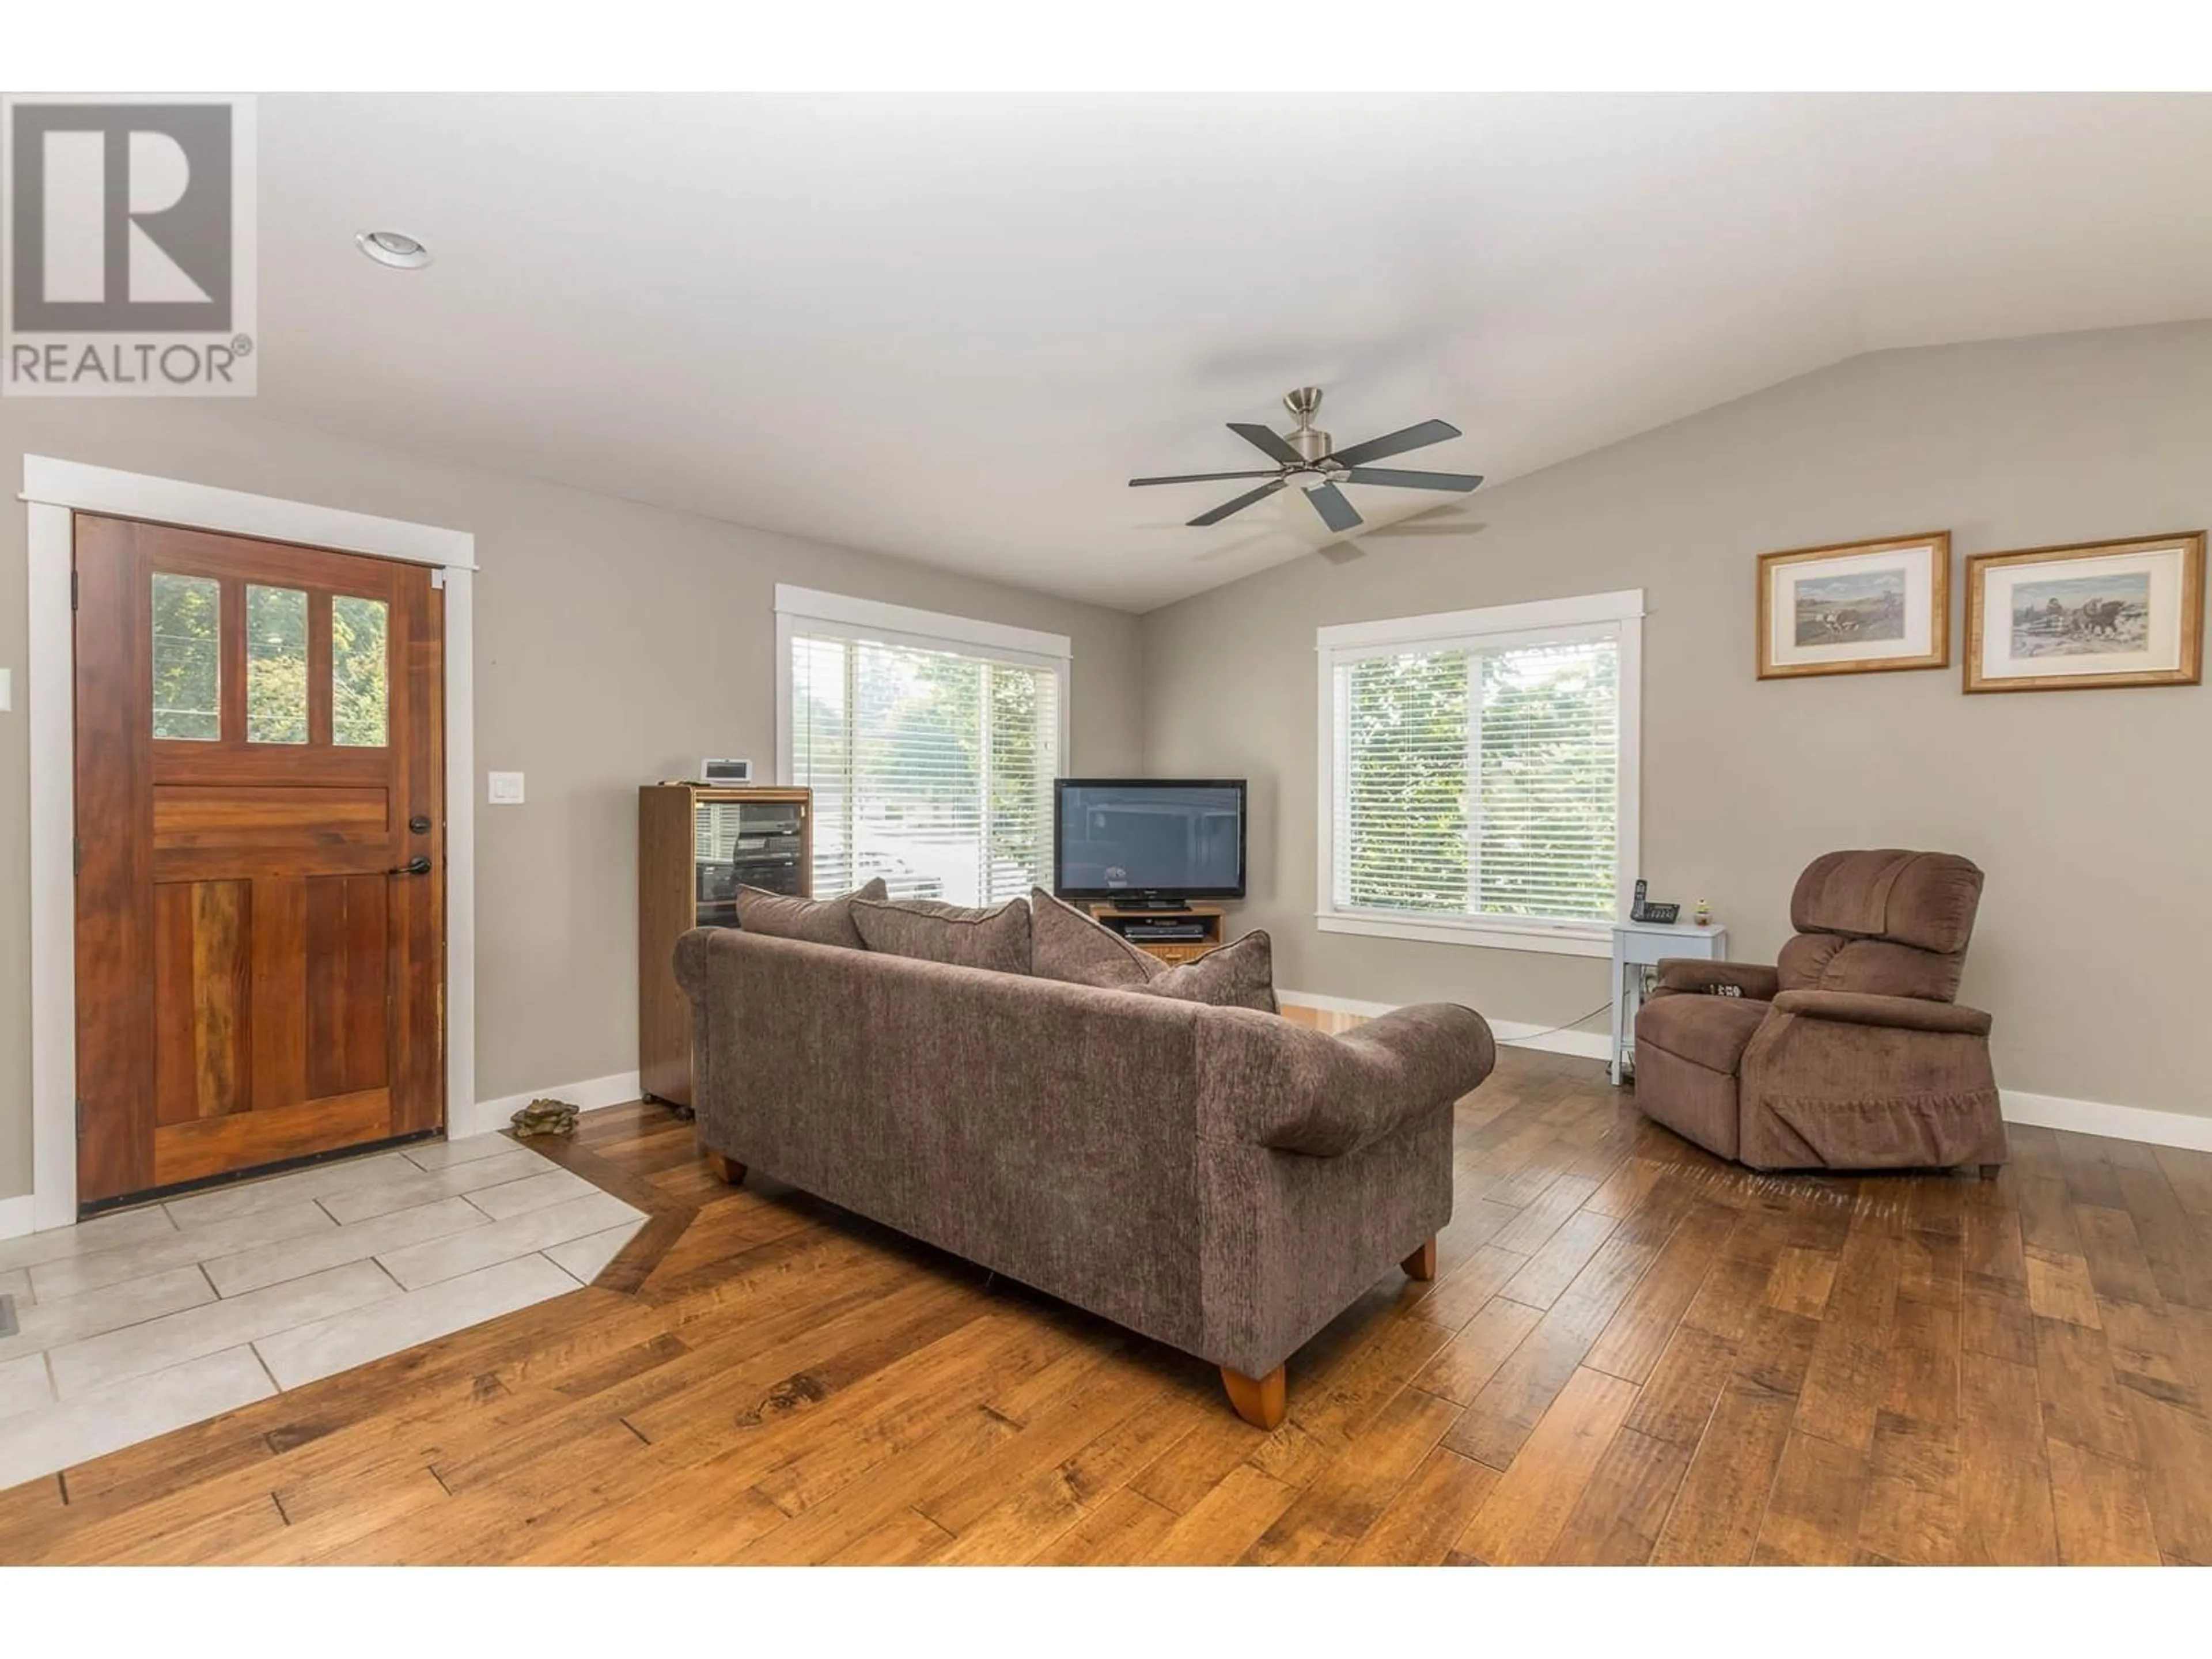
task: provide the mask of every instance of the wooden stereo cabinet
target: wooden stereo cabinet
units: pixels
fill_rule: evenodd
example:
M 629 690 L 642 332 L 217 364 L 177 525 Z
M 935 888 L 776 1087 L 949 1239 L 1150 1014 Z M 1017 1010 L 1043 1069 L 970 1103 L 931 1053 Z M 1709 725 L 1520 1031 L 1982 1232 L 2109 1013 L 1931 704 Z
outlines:
M 1093 919 L 1163 963 L 1171 966 L 1191 961 L 1223 944 L 1225 909 L 1222 905 L 1193 902 L 1178 910 L 1122 908 L 1107 902 L 1089 907 Z M 1202 936 L 1194 939 L 1154 940 L 1129 937 L 1129 930 L 1149 922 L 1187 924 L 1202 930 Z
M 811 791 L 805 788 L 715 787 L 676 782 L 643 786 L 639 793 L 639 1034 L 641 1087 L 644 1097 L 689 1110 L 693 1105 L 691 1009 L 674 975 L 672 958 L 677 939 L 696 926 L 736 926 L 735 889 L 739 884 L 811 897 L 813 820 Z

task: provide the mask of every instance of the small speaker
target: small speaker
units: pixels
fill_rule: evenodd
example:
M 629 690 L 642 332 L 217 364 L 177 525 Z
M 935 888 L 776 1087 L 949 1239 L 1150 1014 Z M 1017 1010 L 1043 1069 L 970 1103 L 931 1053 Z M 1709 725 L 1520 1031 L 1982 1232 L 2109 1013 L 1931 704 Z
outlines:
M 750 759 L 711 758 L 702 761 L 700 778 L 706 784 L 725 787 L 749 785 L 753 781 L 753 764 Z

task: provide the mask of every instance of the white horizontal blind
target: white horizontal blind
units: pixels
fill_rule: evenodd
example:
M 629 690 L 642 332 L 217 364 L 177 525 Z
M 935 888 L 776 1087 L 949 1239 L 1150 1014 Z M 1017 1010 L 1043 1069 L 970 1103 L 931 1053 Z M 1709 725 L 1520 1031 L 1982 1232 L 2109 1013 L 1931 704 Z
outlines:
M 1601 921 L 1612 918 L 1616 896 L 1620 751 L 1620 649 L 1616 636 L 1512 644 L 1445 643 L 1340 660 L 1334 672 L 1335 742 L 1333 904 L 1337 910 Z
M 881 874 L 894 896 L 933 898 L 963 905 L 997 903 L 1050 883 L 1051 784 L 1059 767 L 1060 676 L 1050 667 L 999 659 L 988 653 L 925 647 L 825 631 L 793 629 L 790 639 L 792 781 L 814 791 L 814 888 L 819 895 L 842 893 Z

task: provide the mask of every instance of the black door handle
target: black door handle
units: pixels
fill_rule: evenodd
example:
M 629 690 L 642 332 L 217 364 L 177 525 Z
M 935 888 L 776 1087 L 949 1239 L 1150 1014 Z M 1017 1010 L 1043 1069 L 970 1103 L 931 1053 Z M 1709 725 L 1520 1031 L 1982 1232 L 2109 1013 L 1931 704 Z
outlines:
M 430 873 L 432 867 L 431 860 L 428 855 L 418 854 L 404 865 L 387 871 L 387 875 L 420 876 Z

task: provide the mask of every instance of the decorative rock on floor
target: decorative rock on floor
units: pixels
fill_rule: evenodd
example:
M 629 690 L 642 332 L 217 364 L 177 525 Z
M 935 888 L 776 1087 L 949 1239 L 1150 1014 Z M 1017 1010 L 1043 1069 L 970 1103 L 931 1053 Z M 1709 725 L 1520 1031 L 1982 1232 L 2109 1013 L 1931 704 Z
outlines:
M 568 1135 L 574 1133 L 580 1109 L 576 1106 L 548 1097 L 536 1099 L 512 1115 L 513 1133 L 518 1139 L 549 1135 Z

